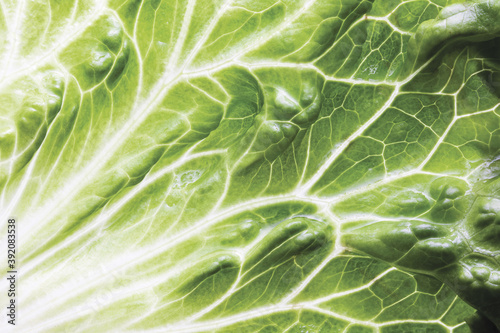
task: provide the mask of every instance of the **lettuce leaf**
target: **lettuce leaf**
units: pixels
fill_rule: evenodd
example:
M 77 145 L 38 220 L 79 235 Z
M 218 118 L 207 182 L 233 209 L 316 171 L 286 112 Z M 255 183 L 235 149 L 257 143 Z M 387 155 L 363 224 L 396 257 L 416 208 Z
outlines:
M 467 332 L 500 326 L 500 1 L 412 0 L 167 0 L 53 1 L 0 1 L 0 222 L 1 241 L 7 241 L 7 219 L 16 219 L 18 260 L 16 332 Z M 4 315 L 1 331 L 13 328 Z M 1 272 L 8 272 L 7 260 L 0 261 Z M 9 289 L 5 274 L 0 290 Z M 10 302 L 2 291 L 3 304 Z

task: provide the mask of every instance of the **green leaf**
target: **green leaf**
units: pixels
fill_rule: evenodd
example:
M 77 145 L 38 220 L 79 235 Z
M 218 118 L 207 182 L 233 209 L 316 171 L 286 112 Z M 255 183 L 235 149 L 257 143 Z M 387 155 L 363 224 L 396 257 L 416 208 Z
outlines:
M 0 1 L 0 238 L 8 241 L 8 219 L 16 219 L 16 264 L 9 268 L 6 256 L 0 263 L 4 277 L 0 283 L 4 307 L 16 300 L 15 328 L 5 315 L 0 323 L 1 332 L 14 328 L 23 332 L 465 332 L 500 329 L 500 0 L 417 0 L 208 0 L 165 0 L 53 1 Z M 15 297 L 7 294 L 11 269 L 18 270 Z

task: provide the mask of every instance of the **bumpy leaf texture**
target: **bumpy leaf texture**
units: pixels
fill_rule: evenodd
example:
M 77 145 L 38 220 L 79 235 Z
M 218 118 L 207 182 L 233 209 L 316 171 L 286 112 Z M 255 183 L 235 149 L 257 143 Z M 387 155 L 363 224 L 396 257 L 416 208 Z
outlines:
M 7 250 L 7 219 L 16 218 L 18 230 L 17 332 L 462 332 L 494 330 L 500 323 L 500 1 L 424 0 L 202 0 L 19 1 L 1 0 L 0 7 L 0 191 L 2 252 Z M 0 260 L 2 309 L 7 305 L 7 260 Z M 3 332 L 12 327 L 4 314 L 0 324 Z

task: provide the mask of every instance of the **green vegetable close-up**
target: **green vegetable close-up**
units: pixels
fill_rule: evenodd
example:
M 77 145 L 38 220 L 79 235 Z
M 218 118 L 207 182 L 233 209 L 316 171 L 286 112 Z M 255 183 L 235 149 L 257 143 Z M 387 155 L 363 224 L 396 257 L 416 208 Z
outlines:
M 0 308 L 0 332 L 75 332 L 376 333 L 500 333 L 500 0 L 0 0 Z

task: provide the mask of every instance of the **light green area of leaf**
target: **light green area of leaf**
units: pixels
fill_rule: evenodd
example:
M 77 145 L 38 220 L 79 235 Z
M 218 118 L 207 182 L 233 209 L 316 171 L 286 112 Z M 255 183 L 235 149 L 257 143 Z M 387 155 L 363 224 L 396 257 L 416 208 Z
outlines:
M 25 332 L 435 332 L 469 332 L 500 327 L 500 51 L 499 0 L 281 0 L 212 0 L 8 1 L 0 1 L 0 237 L 7 240 L 7 219 L 16 218 L 18 238 L 15 268 L 22 272 L 18 283 L 16 331 Z M 0 331 L 11 329 L 3 316 Z M 4 275 L 0 290 L 9 287 Z M 5 260 L 0 265 L 4 273 L 9 269 Z M 10 301 L 2 291 L 2 305 Z

